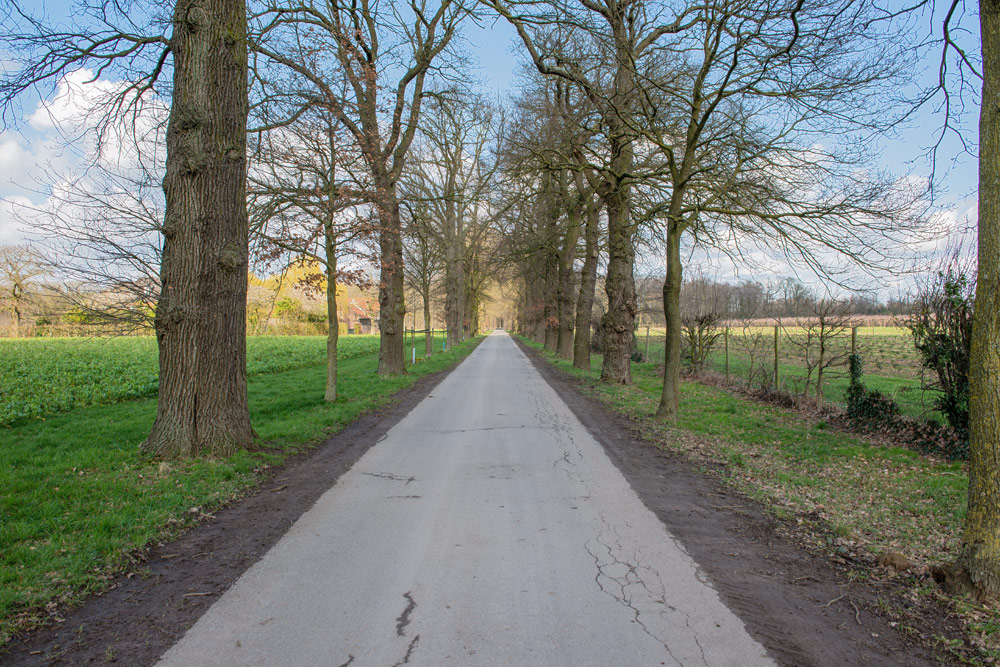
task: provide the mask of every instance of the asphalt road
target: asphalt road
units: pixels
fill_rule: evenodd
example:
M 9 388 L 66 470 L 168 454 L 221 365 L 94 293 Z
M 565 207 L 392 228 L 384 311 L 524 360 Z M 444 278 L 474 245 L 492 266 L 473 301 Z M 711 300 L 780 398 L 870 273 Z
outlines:
M 161 666 L 224 665 L 310 666 L 477 665 L 768 665 L 773 663 L 724 604 L 688 555 L 640 500 L 594 440 L 506 334 L 490 335 L 479 348 L 329 490 L 256 565 L 249 569 L 162 659 Z

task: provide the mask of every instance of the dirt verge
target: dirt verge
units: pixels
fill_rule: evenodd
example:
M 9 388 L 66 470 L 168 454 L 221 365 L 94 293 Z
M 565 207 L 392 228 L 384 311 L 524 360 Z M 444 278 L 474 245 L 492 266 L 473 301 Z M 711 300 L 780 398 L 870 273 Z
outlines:
M 864 584 L 849 577 L 848 568 L 803 548 L 791 536 L 796 530 L 769 515 L 761 505 L 723 486 L 719 476 L 682 456 L 656 448 L 640 437 L 642 425 L 610 410 L 598 400 L 579 392 L 580 381 L 550 365 L 534 350 L 518 341 L 522 350 L 602 446 L 647 507 L 654 512 L 700 566 L 728 606 L 741 618 L 751 635 L 761 643 L 779 664 L 800 666 L 861 665 L 921 665 L 949 663 L 949 656 L 934 654 L 930 639 L 936 636 L 956 636 L 960 629 L 943 611 L 922 608 L 917 619 L 906 617 L 904 623 L 889 617 L 886 610 L 911 608 L 915 604 L 892 585 Z
M 0 658 L 0 664 L 7 666 L 122 664 L 134 667 L 153 664 L 229 588 L 244 571 L 257 561 L 324 492 L 394 425 L 413 409 L 451 370 L 446 370 L 420 378 L 414 385 L 397 393 L 392 403 L 362 417 L 312 451 L 298 456 L 279 468 L 250 495 L 221 510 L 174 541 L 148 549 L 138 570 L 116 578 L 109 591 L 91 598 L 75 609 L 66 611 L 63 622 L 12 640 Z

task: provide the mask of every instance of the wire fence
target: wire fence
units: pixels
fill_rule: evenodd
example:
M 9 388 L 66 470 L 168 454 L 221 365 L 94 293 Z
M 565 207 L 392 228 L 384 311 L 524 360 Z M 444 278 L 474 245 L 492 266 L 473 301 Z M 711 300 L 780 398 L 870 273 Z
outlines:
M 724 376 L 730 382 L 741 383 L 751 388 L 769 388 L 796 395 L 822 396 L 823 403 L 843 404 L 848 383 L 848 357 L 857 353 L 862 360 L 865 384 L 894 398 L 904 413 L 911 416 L 937 418 L 934 402 L 938 393 L 926 388 L 920 359 L 909 331 L 902 327 L 868 326 L 847 327 L 821 340 L 816 329 L 805 326 L 775 326 L 726 327 L 700 332 L 686 329 L 682 342 L 682 354 L 685 366 L 690 371 L 711 373 Z M 637 352 L 646 362 L 663 365 L 665 350 L 665 331 L 647 327 L 636 332 Z M 821 377 L 821 393 L 817 391 L 817 382 Z

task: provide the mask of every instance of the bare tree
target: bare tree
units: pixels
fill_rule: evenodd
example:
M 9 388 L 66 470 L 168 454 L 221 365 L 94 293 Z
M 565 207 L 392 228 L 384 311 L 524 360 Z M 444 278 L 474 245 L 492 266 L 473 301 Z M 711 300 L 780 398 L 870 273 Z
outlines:
M 155 306 L 160 294 L 160 269 L 163 240 L 160 232 L 164 216 L 162 185 L 166 110 L 162 104 L 139 104 L 140 116 L 132 119 L 148 127 L 142 131 L 127 119 L 120 119 L 105 131 L 115 134 L 115 151 L 95 147 L 91 154 L 83 155 L 86 168 L 53 188 L 39 182 L 38 189 L 48 195 L 44 205 L 19 205 L 13 212 L 24 228 L 30 230 L 32 240 L 60 278 L 58 292 L 75 310 L 101 331 L 123 332 L 150 331 L 154 324 Z
M 380 335 L 379 374 L 405 373 L 403 354 L 405 321 L 402 227 L 397 186 L 418 127 L 427 79 L 434 63 L 438 62 L 467 12 L 461 3 L 447 0 L 429 4 L 426 0 L 410 0 L 404 9 L 366 0 L 359 3 L 321 2 L 312 0 L 289 4 L 279 0 L 269 0 L 257 17 L 265 26 L 254 37 L 254 51 L 269 62 L 287 69 L 301 79 L 302 93 L 315 98 L 336 113 L 366 165 L 372 188 L 365 195 L 378 216 L 380 276 Z M 260 63 L 257 70 L 266 78 L 267 63 Z
M 886 92 L 905 70 L 904 49 L 885 37 L 883 26 L 871 26 L 878 11 L 843 0 L 832 7 L 828 1 L 808 0 L 778 7 L 766 2 L 715 0 L 689 6 L 686 28 L 659 42 L 648 67 L 637 72 L 642 90 L 642 136 L 664 157 L 662 221 L 666 245 L 666 267 L 663 296 L 667 324 L 664 383 L 657 416 L 671 422 L 677 415 L 681 348 L 679 298 L 682 281 L 681 243 L 685 234 L 747 262 L 750 248 L 799 261 L 830 277 L 845 260 L 869 265 L 884 258 L 890 239 L 900 239 L 916 196 L 869 168 L 871 157 L 852 140 L 889 128 L 895 118 L 886 112 Z M 820 148 L 817 135 L 843 137 L 829 148 Z
M 580 273 L 580 282 L 576 309 L 574 333 L 573 366 L 590 371 L 591 363 L 590 359 L 593 309 L 598 266 L 600 258 L 600 210 L 599 201 L 592 191 L 585 186 L 582 177 L 582 172 L 577 172 L 576 177 L 577 192 L 581 198 L 584 211 L 584 235 L 583 262 Z
M 697 276 L 685 282 L 681 289 L 680 300 L 681 325 L 687 348 L 686 356 L 690 359 L 692 372 L 698 375 L 702 371 L 710 353 L 724 333 L 723 323 L 725 317 L 729 314 L 724 292 L 721 284 L 702 275 Z
M 445 317 L 448 346 L 455 345 L 469 334 L 470 305 L 474 300 L 469 292 L 473 260 L 492 219 L 488 212 L 488 195 L 498 163 L 493 156 L 497 134 L 500 130 L 497 110 L 485 100 L 462 91 L 448 91 L 435 97 L 425 111 L 419 132 L 420 142 L 401 184 L 406 199 L 419 205 L 423 215 L 413 217 L 413 221 L 423 223 L 425 239 L 437 246 L 444 267 Z
M 852 325 L 851 317 L 844 302 L 827 298 L 815 299 L 810 316 L 795 319 L 792 331 L 786 328 L 784 330 L 786 340 L 792 348 L 797 348 L 802 356 L 806 373 L 802 390 L 802 396 L 809 396 L 811 387 L 816 404 L 821 407 L 824 403 L 823 384 L 826 376 L 832 368 L 846 366 L 851 350 L 845 345 L 836 346 L 836 341 L 843 338 Z
M 639 86 L 639 73 L 662 37 L 683 30 L 687 24 L 686 10 L 676 14 L 664 7 L 651 3 L 628 0 L 576 3 L 557 1 L 543 4 L 517 0 L 489 0 L 488 4 L 514 26 L 539 72 L 568 81 L 579 88 L 593 105 L 604 140 L 588 161 L 595 179 L 593 184 L 606 209 L 609 258 L 605 285 L 609 305 L 602 322 L 604 354 L 601 377 L 604 381 L 631 384 L 630 362 L 632 351 L 634 322 L 637 312 L 633 271 L 634 264 L 636 223 L 631 214 L 631 192 L 637 180 L 635 153 L 638 138 L 634 118 L 640 109 L 642 92 Z
M 433 353 L 432 292 L 444 265 L 439 246 L 431 234 L 431 227 L 427 220 L 430 214 L 425 203 L 417 202 L 410 208 L 410 218 L 404 228 L 404 254 L 406 283 L 421 296 L 425 329 L 425 355 L 428 359 Z
M 30 247 L 22 245 L 0 246 L 0 310 L 6 311 L 11 319 L 11 336 L 16 337 L 20 336 L 22 320 L 28 313 L 33 301 L 37 296 L 36 292 L 39 288 L 38 279 L 48 273 L 45 261 Z
M 357 198 L 343 195 L 357 180 L 348 176 L 355 157 L 341 147 L 344 143 L 335 114 L 320 104 L 315 104 L 297 116 L 295 123 L 270 130 L 258 141 L 256 166 L 250 175 L 250 199 L 254 230 L 263 239 L 263 243 L 295 261 L 305 257 L 322 267 L 322 273 L 314 276 L 317 291 L 325 293 L 327 318 L 327 379 L 324 399 L 329 402 L 337 401 L 337 372 L 339 329 L 337 295 L 337 283 L 363 284 L 366 280 L 359 270 L 343 270 L 340 264 L 342 257 L 359 254 L 359 246 L 372 235 L 372 227 Z

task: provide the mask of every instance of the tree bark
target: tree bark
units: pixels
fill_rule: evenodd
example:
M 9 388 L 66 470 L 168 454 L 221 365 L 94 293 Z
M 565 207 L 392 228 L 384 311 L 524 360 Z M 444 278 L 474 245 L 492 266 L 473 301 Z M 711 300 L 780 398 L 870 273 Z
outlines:
M 540 251 L 533 259 L 532 266 L 529 270 L 532 289 L 530 293 L 531 297 L 530 314 L 532 329 L 532 337 L 537 343 L 544 344 L 546 328 L 545 316 L 546 290 L 546 264 L 544 254 Z
M 544 266 L 543 296 L 544 300 L 543 318 L 544 322 L 543 342 L 546 350 L 553 353 L 557 352 L 559 329 L 559 317 L 558 294 L 560 270 L 559 220 L 561 215 L 561 203 L 559 198 L 561 174 L 547 172 L 544 180 L 546 184 L 541 192 L 544 221 L 544 243 L 542 251 Z
M 985 599 L 1000 599 L 1000 436 L 1000 279 L 1000 113 L 1000 0 L 981 0 L 980 10 L 983 63 L 983 84 L 980 126 L 978 274 L 970 359 L 970 442 L 968 507 L 958 565 L 964 571 L 978 596 Z
M 682 339 L 682 326 L 679 301 L 682 278 L 682 268 L 680 256 L 680 243 L 682 227 L 677 217 L 672 215 L 668 222 L 666 245 L 666 275 L 663 287 L 663 301 L 666 323 L 664 376 L 661 398 L 655 417 L 671 423 L 675 422 L 678 414 Z
M 253 443 L 247 399 L 246 366 L 246 301 L 248 258 L 248 228 L 245 189 L 246 172 L 247 72 L 246 10 L 244 0 L 178 0 L 175 7 L 171 43 L 174 65 L 172 104 L 168 125 L 166 173 L 163 182 L 166 204 L 161 265 L 161 292 L 155 316 L 160 371 L 157 415 L 152 430 L 140 449 L 166 457 L 192 456 L 204 452 L 223 457 Z
M 337 259 L 336 239 L 333 233 L 332 221 L 325 225 L 326 280 L 328 325 L 327 348 L 327 376 L 324 400 L 328 402 L 335 402 L 337 398 L 337 380 L 339 327 L 336 292 Z
M 402 234 L 399 202 L 396 196 L 394 183 L 384 183 L 380 185 L 379 210 L 380 224 L 379 239 L 381 264 L 379 293 L 380 313 L 379 317 L 380 345 L 378 375 L 397 375 L 405 373 L 404 360 L 405 334 L 405 314 Z
M 595 298 L 596 276 L 599 260 L 599 206 L 592 196 L 587 206 L 585 229 L 585 255 L 581 275 L 580 287 L 576 309 L 573 366 L 590 371 L 591 366 L 591 336 L 593 303 Z
M 480 326 L 479 319 L 479 299 L 478 294 L 473 294 L 469 299 L 469 313 L 468 317 L 469 323 L 469 336 L 472 337 L 478 335 Z
M 558 356 L 565 359 L 572 359 L 574 351 L 573 331 L 575 322 L 574 315 L 574 289 L 575 277 L 574 266 L 582 219 L 582 200 L 578 198 L 570 208 L 569 213 L 568 226 L 560 255 L 558 294 L 558 322 L 557 351 Z
M 424 310 L 425 336 L 425 358 L 430 359 L 433 354 L 434 341 L 433 338 L 433 328 L 431 320 L 430 291 L 430 286 L 429 282 L 424 282 L 422 297 Z
M 601 375 L 603 381 L 621 384 L 632 384 L 630 367 L 632 350 L 633 328 L 637 310 L 633 270 L 635 253 L 628 200 L 628 187 L 619 183 L 603 197 L 608 216 L 608 244 L 609 256 L 606 283 L 606 292 L 608 300 L 608 309 L 602 319 L 603 339 L 603 361 Z
M 448 200 L 445 211 L 445 239 L 447 245 L 445 255 L 445 311 L 447 346 L 451 347 L 461 342 L 463 336 L 466 294 L 466 274 L 464 264 L 464 221 L 453 198 Z M 456 189 L 454 183 L 455 175 L 449 172 L 447 192 L 454 193 Z

